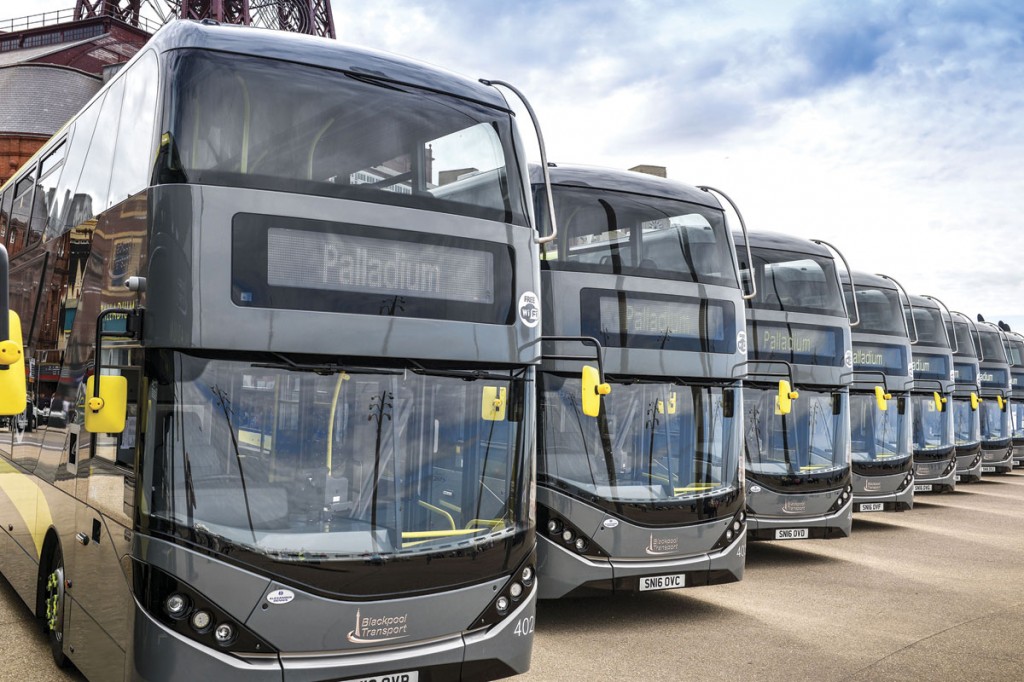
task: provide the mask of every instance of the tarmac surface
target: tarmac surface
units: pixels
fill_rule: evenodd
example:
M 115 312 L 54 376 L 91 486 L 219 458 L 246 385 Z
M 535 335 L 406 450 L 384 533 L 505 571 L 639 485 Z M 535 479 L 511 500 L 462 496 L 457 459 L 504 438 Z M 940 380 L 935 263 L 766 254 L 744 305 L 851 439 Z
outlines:
M 528 682 L 595 680 L 797 680 L 867 682 L 881 680 L 1024 680 L 1024 470 L 1011 475 L 986 477 L 981 483 L 963 485 L 954 494 L 918 495 L 910 512 L 855 514 L 853 536 L 847 539 L 749 543 L 745 580 L 735 584 L 598 599 L 566 600 L 540 603 L 531 672 L 515 679 Z M 45 637 L 9 585 L 0 577 L 0 624 L 5 650 L 0 662 L 0 680 L 24 682 L 82 680 L 81 676 L 53 668 Z

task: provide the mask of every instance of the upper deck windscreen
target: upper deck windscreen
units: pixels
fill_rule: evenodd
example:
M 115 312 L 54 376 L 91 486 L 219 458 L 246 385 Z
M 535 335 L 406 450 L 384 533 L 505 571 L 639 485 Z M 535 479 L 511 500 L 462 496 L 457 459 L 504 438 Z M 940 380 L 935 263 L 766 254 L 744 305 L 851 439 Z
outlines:
M 949 348 L 949 341 L 946 335 L 946 328 L 939 308 L 926 307 L 915 304 L 912 316 L 909 308 L 906 309 L 906 317 L 907 325 L 913 335 L 916 329 L 918 344 L 924 346 L 932 346 Z
M 843 317 L 847 316 L 833 259 L 825 256 L 774 249 L 752 248 L 754 272 L 757 286 L 757 296 L 749 301 L 749 306 L 755 309 L 807 313 Z M 750 269 L 746 263 L 746 250 L 741 247 L 738 251 L 741 271 Z
M 954 337 L 958 349 L 956 355 L 968 357 L 977 357 L 977 349 L 975 341 L 975 337 L 968 323 L 958 320 L 951 324 L 947 319 L 946 326 L 947 335 Z
M 856 290 L 856 299 L 860 317 L 860 323 L 855 330 L 860 333 L 888 335 L 905 337 L 907 333 L 902 314 L 902 305 L 898 291 L 893 289 L 857 285 Z M 848 310 L 854 308 L 853 296 L 849 284 L 845 284 L 843 289 Z
M 738 281 L 729 242 L 730 237 L 721 211 L 673 199 L 600 190 L 555 186 L 553 192 L 560 239 L 543 247 L 542 263 L 551 269 L 634 275 L 738 287 Z M 538 191 L 538 214 L 542 222 L 547 214 L 543 192 Z
M 1016 338 L 1007 338 L 1005 346 L 1010 365 L 1018 367 L 1024 366 L 1024 342 Z
M 173 135 L 175 159 L 162 154 L 157 168 L 159 182 L 187 182 L 329 196 L 472 216 L 526 226 L 526 199 L 513 141 L 511 117 L 505 112 L 462 99 L 366 76 L 248 56 L 184 50 L 172 56 L 166 129 Z
M 1008 361 L 1002 341 L 1002 335 L 995 331 L 990 331 L 984 329 L 980 330 L 981 343 L 984 361 L 988 362 L 1007 363 Z

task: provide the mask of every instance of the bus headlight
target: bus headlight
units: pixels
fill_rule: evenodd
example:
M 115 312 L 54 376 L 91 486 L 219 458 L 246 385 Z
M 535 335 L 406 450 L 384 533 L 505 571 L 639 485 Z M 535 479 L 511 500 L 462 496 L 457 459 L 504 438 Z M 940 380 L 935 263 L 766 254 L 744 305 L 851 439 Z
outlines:
M 561 523 L 556 519 L 550 519 L 547 523 L 547 529 L 550 534 L 555 535 L 559 533 L 562 529 Z
M 505 614 L 508 610 L 510 603 L 508 597 L 502 596 L 497 599 L 495 606 L 499 614 Z
M 532 583 L 534 576 L 534 572 L 531 566 L 527 566 L 522 570 L 521 574 L 521 578 L 522 582 L 526 585 L 530 585 Z
M 214 635 L 215 639 L 220 645 L 225 646 L 229 644 L 233 641 L 235 634 L 234 629 L 230 624 L 222 623 L 215 628 Z
M 167 597 L 164 604 L 165 611 L 173 618 L 178 619 L 184 617 L 188 607 L 188 599 L 183 595 L 179 593 L 174 593 Z
M 586 539 L 582 537 L 578 537 L 575 542 L 575 549 L 579 552 L 583 552 L 588 548 L 588 543 Z
M 564 542 L 568 544 L 568 543 L 572 543 L 574 539 L 574 535 L 573 531 L 569 529 L 565 529 L 562 533 L 561 537 Z
M 509 588 L 509 592 L 513 600 L 518 600 L 522 596 L 524 587 L 518 582 L 513 582 Z
M 210 627 L 212 620 L 210 613 L 204 610 L 197 610 L 192 616 L 190 622 L 193 628 L 198 632 L 204 632 Z

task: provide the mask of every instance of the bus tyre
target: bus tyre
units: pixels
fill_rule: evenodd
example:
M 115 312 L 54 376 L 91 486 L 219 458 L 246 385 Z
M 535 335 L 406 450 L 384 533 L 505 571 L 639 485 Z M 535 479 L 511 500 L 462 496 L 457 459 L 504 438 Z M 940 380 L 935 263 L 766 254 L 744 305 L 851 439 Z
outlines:
M 64 667 L 69 663 L 63 651 L 65 594 L 64 589 L 65 584 L 63 559 L 61 550 L 58 545 L 52 554 L 49 565 L 49 571 L 45 581 L 44 620 L 44 632 L 48 635 L 53 660 L 58 667 Z

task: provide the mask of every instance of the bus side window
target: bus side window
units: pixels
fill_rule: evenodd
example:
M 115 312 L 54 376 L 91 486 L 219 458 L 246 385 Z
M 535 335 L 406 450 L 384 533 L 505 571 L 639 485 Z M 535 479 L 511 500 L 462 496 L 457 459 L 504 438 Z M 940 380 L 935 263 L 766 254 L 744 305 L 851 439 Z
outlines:
M 0 244 L 5 243 L 9 222 L 9 218 L 13 195 L 13 187 L 9 187 L 0 198 Z
M 22 178 L 17 181 L 14 187 L 14 198 L 10 216 L 6 245 L 9 254 L 12 258 L 20 251 L 30 214 L 34 185 L 35 168 L 31 168 Z
M 106 96 L 94 101 L 79 117 L 68 134 L 69 141 L 60 178 L 55 190 L 55 196 L 50 218 L 46 227 L 44 238 L 48 240 L 64 234 L 83 222 L 93 217 L 92 205 L 77 189 L 96 126 L 99 113 Z
M 29 240 L 27 246 L 30 246 L 41 239 L 51 212 L 55 205 L 57 186 L 61 173 L 67 146 L 66 139 L 59 142 L 41 161 L 39 169 L 39 181 L 37 185 L 29 226 Z
M 104 207 L 108 208 L 123 201 L 146 187 L 148 183 L 156 148 L 155 123 L 158 77 L 156 57 L 151 51 L 141 57 L 124 76 L 124 94 L 110 184 Z

